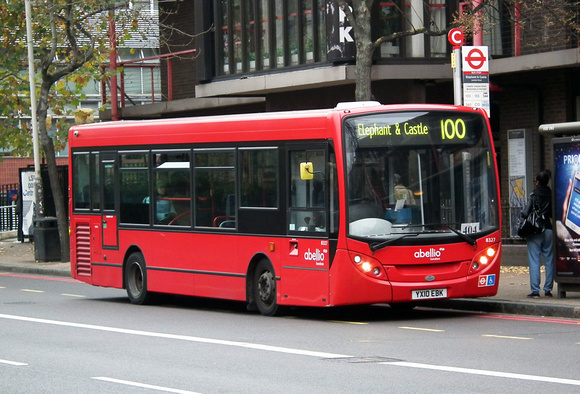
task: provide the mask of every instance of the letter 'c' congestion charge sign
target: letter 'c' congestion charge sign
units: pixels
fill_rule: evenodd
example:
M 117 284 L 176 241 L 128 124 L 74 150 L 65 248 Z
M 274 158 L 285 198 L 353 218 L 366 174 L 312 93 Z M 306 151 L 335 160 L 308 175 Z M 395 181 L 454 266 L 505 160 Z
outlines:
M 453 28 L 455 29 L 451 29 L 448 33 L 448 40 L 450 44 L 456 47 L 464 45 L 463 44 L 463 42 L 464 38 L 462 30 L 461 30 L 457 28 Z

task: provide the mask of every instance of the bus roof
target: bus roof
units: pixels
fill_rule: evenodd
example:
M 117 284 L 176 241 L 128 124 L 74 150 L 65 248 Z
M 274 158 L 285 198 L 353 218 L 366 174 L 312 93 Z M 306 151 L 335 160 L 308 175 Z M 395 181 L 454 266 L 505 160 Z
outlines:
M 128 145 L 133 146 L 153 144 L 166 144 L 247 141 L 318 139 L 332 138 L 339 130 L 340 121 L 344 116 L 380 111 L 452 110 L 476 111 L 471 108 L 437 104 L 417 104 L 381 105 L 376 102 L 340 103 L 336 108 L 328 109 L 271 112 L 244 114 L 224 115 L 148 120 L 106 122 L 74 126 L 69 131 L 69 148 L 92 146 L 119 146 Z

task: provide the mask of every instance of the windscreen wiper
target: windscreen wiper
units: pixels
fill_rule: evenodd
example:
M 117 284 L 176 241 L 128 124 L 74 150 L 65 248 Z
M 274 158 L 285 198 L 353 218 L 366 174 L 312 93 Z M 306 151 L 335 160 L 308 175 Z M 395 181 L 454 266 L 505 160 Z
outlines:
M 477 241 L 473 238 L 466 234 L 461 232 L 458 230 L 448 226 L 442 225 L 441 226 L 441 227 L 449 230 L 456 234 L 461 238 L 467 243 L 470 245 L 475 247 L 477 245 Z
M 443 229 L 451 231 L 460 237 L 464 241 L 470 245 L 474 247 L 477 245 L 477 241 L 473 238 L 468 235 L 463 233 L 458 230 L 446 225 L 438 224 L 408 224 L 402 228 L 415 227 L 440 227 Z M 419 233 L 407 233 L 399 237 L 380 242 L 373 243 L 369 245 L 370 249 L 374 252 L 378 250 L 382 249 L 399 240 L 406 237 L 419 235 Z
M 439 227 L 443 229 L 451 231 L 457 235 L 464 241 L 470 245 L 475 247 L 477 245 L 477 241 L 473 238 L 466 234 L 461 232 L 458 230 L 453 228 L 446 224 L 437 223 L 434 223 L 430 224 L 423 224 L 425 225 L 417 224 L 411 224 L 406 227 L 416 227 L 420 226 L 427 227 Z
M 382 249 L 395 242 L 403 238 L 409 237 L 412 236 L 416 236 L 419 234 L 417 233 L 408 233 L 395 238 L 380 242 L 376 242 L 369 245 L 369 249 L 370 248 L 372 252 Z

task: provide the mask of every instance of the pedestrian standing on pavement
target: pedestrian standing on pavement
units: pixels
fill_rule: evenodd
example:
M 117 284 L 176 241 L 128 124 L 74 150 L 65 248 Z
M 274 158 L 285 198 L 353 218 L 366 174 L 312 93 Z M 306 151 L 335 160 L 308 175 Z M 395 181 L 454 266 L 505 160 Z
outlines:
M 539 208 L 540 214 L 545 217 L 544 230 L 540 233 L 531 235 L 526 238 L 528 254 L 531 292 L 527 297 L 532 298 L 539 298 L 540 294 L 541 272 L 540 273 L 541 261 L 543 255 L 545 268 L 545 281 L 543 289 L 546 297 L 552 297 L 552 292 L 554 273 L 553 235 L 551 219 L 552 209 L 552 192 L 548 184 L 551 177 L 551 173 L 548 169 L 538 173 L 535 179 L 535 188 L 528 198 L 527 204 L 520 214 L 523 218 L 527 217 L 534 206 Z

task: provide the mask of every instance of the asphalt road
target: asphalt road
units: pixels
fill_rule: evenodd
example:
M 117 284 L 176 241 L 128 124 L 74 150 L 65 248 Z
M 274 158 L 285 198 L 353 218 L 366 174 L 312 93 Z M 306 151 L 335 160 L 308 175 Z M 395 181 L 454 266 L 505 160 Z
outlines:
M 183 297 L 164 297 L 154 306 L 136 306 L 129 303 L 124 291 L 92 287 L 69 279 L 0 273 L 0 378 L 3 393 L 152 393 L 156 392 L 241 393 L 303 393 L 398 392 L 402 393 L 531 392 L 569 393 L 580 389 L 580 320 L 455 312 L 422 308 L 401 316 L 385 306 L 321 309 L 302 308 L 289 311 L 286 316 L 270 318 L 245 311 L 245 304 Z

